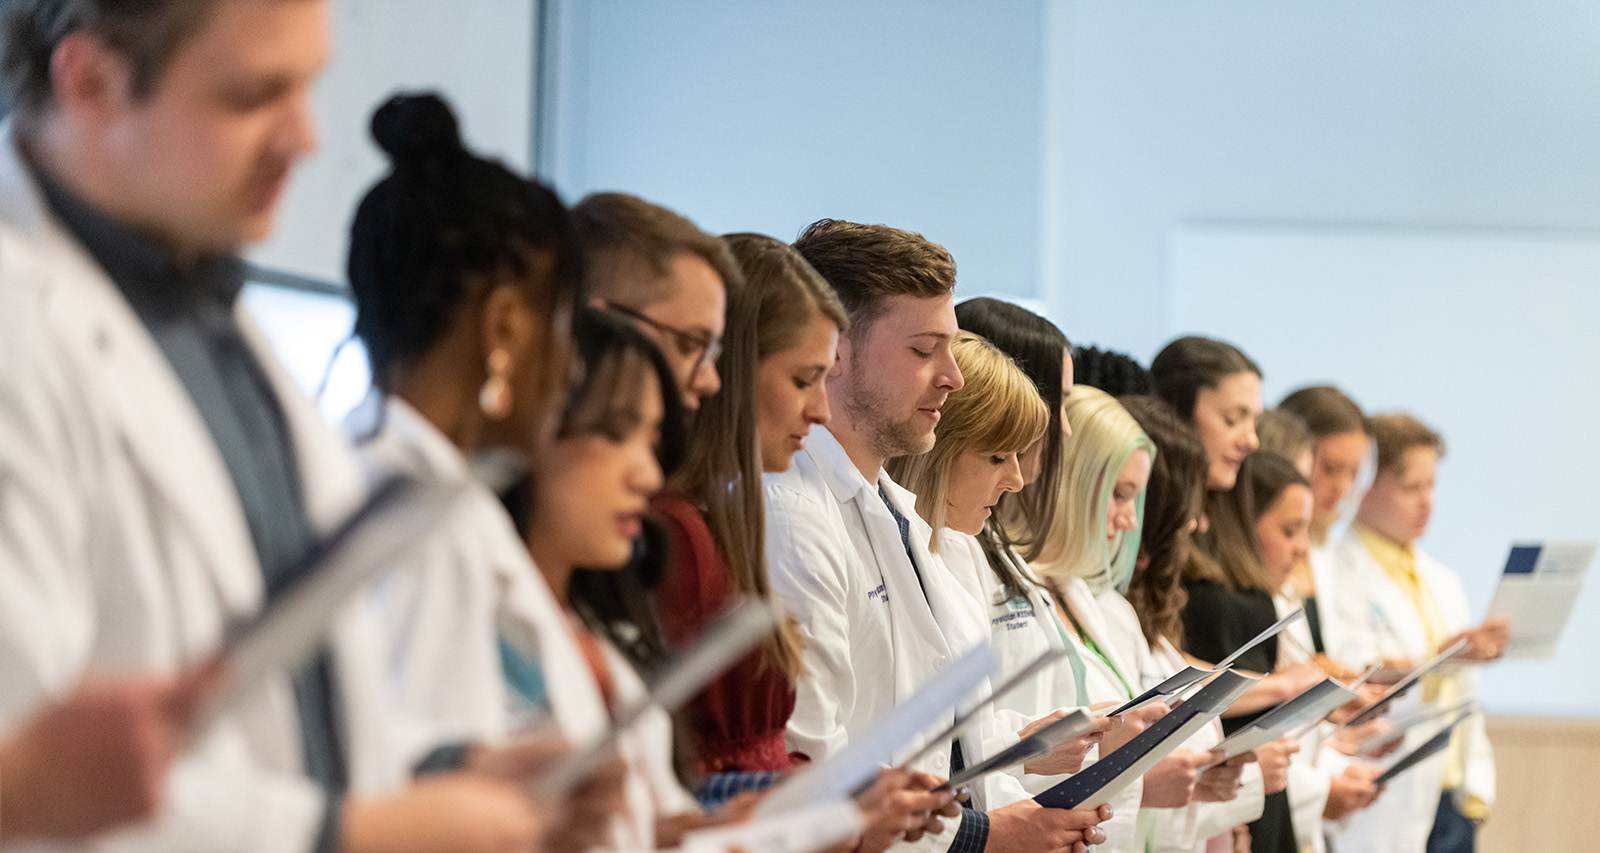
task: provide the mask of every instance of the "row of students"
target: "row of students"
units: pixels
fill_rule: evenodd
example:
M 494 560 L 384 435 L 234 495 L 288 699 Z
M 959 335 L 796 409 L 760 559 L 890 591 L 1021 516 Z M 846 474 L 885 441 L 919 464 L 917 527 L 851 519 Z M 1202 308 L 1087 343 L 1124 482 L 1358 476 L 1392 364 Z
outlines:
M 1204 767 L 1220 730 L 1207 731 L 1098 810 L 1043 809 L 1030 796 L 1133 738 L 1161 709 L 1120 715 L 1018 770 L 985 778 L 964 804 L 937 783 L 1074 708 L 1120 703 L 1182 665 L 1172 641 L 1229 626 L 1176 605 L 1198 554 L 1240 572 L 1223 545 L 1189 548 L 1189 522 L 1220 518 L 1253 446 L 1260 371 L 1205 342 L 1156 360 L 1153 386 L 1181 415 L 1142 409 L 1074 383 L 1067 339 L 1044 319 L 992 299 L 954 305 L 954 259 L 940 246 L 903 229 L 830 220 L 813 223 L 792 246 L 754 234 L 712 238 L 672 212 L 623 194 L 592 195 L 569 212 L 551 192 L 465 150 L 450 109 L 434 96 L 399 96 L 377 111 L 371 129 L 392 167 L 361 203 L 351 232 L 349 275 L 378 396 L 347 425 L 372 469 L 460 479 L 471 455 L 493 449 L 525 458 L 530 475 L 503 496 L 478 488 L 372 597 L 351 605 L 309 663 L 201 735 L 158 780 L 212 674 L 182 675 L 217 645 L 225 626 L 285 589 L 294 558 L 360 499 L 356 459 L 284 381 L 235 303 L 241 275 L 232 250 L 265 234 L 287 168 L 310 148 L 303 96 L 323 58 L 325 4 L 227 0 L 150 12 L 84 0 L 67 15 L 48 3 L 16 4 L 6 65 L 19 109 L 0 156 L 5 346 L 0 658 L 8 686 L 0 716 L 0 840 L 73 839 L 101 849 L 357 850 L 648 849 L 674 845 L 686 830 L 744 818 L 761 790 L 798 763 L 825 760 L 957 655 L 987 640 L 1013 665 L 1044 647 L 1068 650 L 1058 667 L 856 799 L 865 831 L 845 849 L 875 851 L 903 842 L 955 850 L 1210 849 L 1234 843 L 1233 826 L 1253 821 L 1262 840 L 1288 837 L 1267 803 L 1295 800 L 1293 743 L 1259 748 L 1254 762 Z M 788 614 L 763 647 L 695 701 L 687 746 L 658 711 L 630 730 L 619 756 L 561 802 L 524 793 L 561 750 L 590 743 L 665 658 L 735 594 L 769 599 Z M 109 741 L 130 751 L 127 803 L 98 808 L 69 793 L 39 805 L 61 721 L 110 705 L 125 715 Z M 1165 454 L 1186 421 L 1205 449 L 1207 501 Z M 1254 703 L 1291 696 L 1309 669 L 1279 668 L 1269 645 Z M 175 687 L 73 686 L 119 668 L 166 675 Z M 1145 534 L 1143 495 L 1153 477 L 1165 486 L 1161 535 Z M 159 790 L 171 800 L 157 821 L 82 840 L 152 807 Z M 1442 615 L 1418 629 L 1428 643 L 1450 623 Z

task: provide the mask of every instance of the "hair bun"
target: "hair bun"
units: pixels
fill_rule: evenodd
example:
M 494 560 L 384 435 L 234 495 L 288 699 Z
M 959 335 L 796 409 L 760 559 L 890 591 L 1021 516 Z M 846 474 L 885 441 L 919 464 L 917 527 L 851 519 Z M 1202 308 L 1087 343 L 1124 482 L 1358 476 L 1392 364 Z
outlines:
M 424 156 L 463 151 L 456 117 L 448 104 L 437 93 L 401 93 L 392 97 L 373 113 L 370 129 L 374 139 L 396 164 Z

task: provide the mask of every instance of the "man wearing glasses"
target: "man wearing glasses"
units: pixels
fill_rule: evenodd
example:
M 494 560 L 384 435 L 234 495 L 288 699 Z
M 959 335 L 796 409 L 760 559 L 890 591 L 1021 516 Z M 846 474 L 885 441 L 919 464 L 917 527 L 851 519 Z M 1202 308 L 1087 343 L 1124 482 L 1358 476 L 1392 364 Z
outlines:
M 721 388 L 715 363 L 720 353 L 728 286 L 737 287 L 741 279 L 736 263 L 719 237 L 705 233 L 685 217 L 625 193 L 595 193 L 584 198 L 575 208 L 575 222 L 585 253 L 585 293 L 591 304 L 623 317 L 656 342 L 672 367 L 683 394 L 684 404 L 692 410 Z

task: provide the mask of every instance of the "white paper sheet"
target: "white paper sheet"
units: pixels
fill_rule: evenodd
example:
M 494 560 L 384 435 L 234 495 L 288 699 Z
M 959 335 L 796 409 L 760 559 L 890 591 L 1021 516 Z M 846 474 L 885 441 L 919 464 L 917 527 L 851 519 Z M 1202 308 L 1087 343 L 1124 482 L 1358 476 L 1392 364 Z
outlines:
M 880 768 L 892 764 L 913 740 L 943 718 L 993 672 L 997 664 L 997 656 L 990 645 L 984 644 L 972 649 L 924 683 L 915 693 L 886 713 L 833 755 L 797 771 L 771 790 L 755 810 L 756 817 L 769 816 L 846 798 Z
M 952 776 L 942 788 L 960 788 L 985 775 L 1018 766 L 1036 756 L 1044 754 L 1071 739 L 1095 730 L 1098 723 L 1082 709 L 1077 709 L 1062 718 L 1047 724 L 1036 732 L 983 761 L 968 767 Z
M 1320 720 L 1336 708 L 1356 698 L 1359 694 L 1329 677 L 1295 697 L 1264 713 L 1226 738 L 1217 748 L 1223 751 L 1223 761 L 1227 760 L 1283 737 L 1303 725 Z
M 825 803 L 771 817 L 758 818 L 746 823 L 718 827 L 687 833 L 682 840 L 679 850 L 684 853 L 809 853 L 831 847 L 860 833 L 863 828 L 861 814 L 853 801 L 844 800 Z
M 1565 543 L 1528 543 L 1513 545 L 1504 572 L 1488 611 L 1488 618 L 1505 618 L 1510 622 L 1511 638 L 1504 655 L 1508 658 L 1529 659 L 1554 659 L 1558 645 L 1596 550 L 1595 542 L 1569 542 Z

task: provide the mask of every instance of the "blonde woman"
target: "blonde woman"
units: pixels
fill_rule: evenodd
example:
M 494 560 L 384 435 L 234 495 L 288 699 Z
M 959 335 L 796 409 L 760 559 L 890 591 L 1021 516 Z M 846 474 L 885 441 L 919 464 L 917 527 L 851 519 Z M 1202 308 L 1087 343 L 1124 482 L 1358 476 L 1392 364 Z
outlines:
M 933 530 L 929 548 L 940 554 L 946 567 L 983 608 L 1003 671 L 1015 671 L 1048 649 L 1066 648 L 1070 653 L 1061 663 L 996 701 L 1004 720 L 1029 733 L 1028 721 L 1047 721 L 1074 707 L 1088 705 L 1092 690 L 1086 685 L 1086 652 L 1060 623 L 1048 593 L 1016 553 L 999 542 L 992 525 L 992 511 L 1003 495 L 1019 492 L 1026 485 L 1021 458 L 1046 433 L 1051 414 L 1033 383 L 1012 360 L 987 340 L 964 331 L 953 341 L 952 352 L 966 381 L 962 389 L 950 395 L 943 406 L 933 449 L 923 455 L 893 460 L 888 467 L 897 481 L 916 494 L 915 509 Z M 1098 732 L 1024 767 L 1023 786 L 1037 794 L 1080 768 L 1089 750 L 1101 738 Z M 1116 837 L 1132 838 L 1133 808 L 1117 812 L 1113 802 L 1111 818 L 1101 826 L 1116 850 L 1133 848 L 1113 845 Z M 1104 689 L 1101 700 L 1127 699 Z
M 1065 403 L 1065 415 L 1074 428 L 1063 449 L 1064 469 L 1059 480 L 1058 519 L 1042 540 L 1041 559 L 1033 564 L 1051 591 L 1063 620 L 1095 657 L 1090 661 L 1113 675 L 1121 695 L 1134 696 L 1172 673 L 1175 663 L 1153 654 L 1135 611 L 1122 595 L 1134 574 L 1140 545 L 1145 491 L 1158 450 L 1133 417 L 1117 401 L 1098 389 L 1079 385 Z M 1237 814 L 1237 808 L 1218 809 L 1212 803 L 1231 801 L 1239 795 L 1242 770 L 1238 764 L 1200 771 L 1210 761 L 1208 751 L 1220 734 L 1207 729 L 1148 772 L 1133 804 L 1143 811 L 1131 841 L 1136 849 L 1202 849 L 1212 835 L 1231 838 L 1231 820 L 1217 825 L 1216 816 Z

